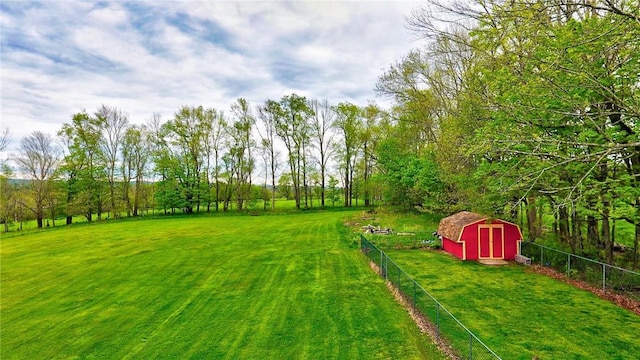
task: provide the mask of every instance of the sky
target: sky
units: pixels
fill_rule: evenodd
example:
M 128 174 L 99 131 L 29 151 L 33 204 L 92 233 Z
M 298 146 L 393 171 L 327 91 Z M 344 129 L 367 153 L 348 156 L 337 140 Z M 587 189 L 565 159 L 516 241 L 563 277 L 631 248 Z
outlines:
M 239 96 L 247 99 L 253 106 L 293 93 L 315 99 L 327 99 L 334 104 L 345 100 L 362 106 L 373 100 L 384 106 L 388 100 L 376 96 L 374 89 L 378 77 L 392 64 L 400 60 L 410 50 L 421 44 L 405 27 L 407 18 L 421 3 L 405 1 L 300 1 L 294 2 L 272 1 L 112 1 L 108 2 L 57 0 L 33 2 L 2 0 L 0 4 L 0 47 L 1 129 L 9 128 L 12 140 L 8 150 L 17 149 L 21 138 L 36 130 L 55 135 L 64 123 L 69 123 L 72 115 L 85 110 L 92 114 L 102 104 L 118 108 L 129 114 L 130 123 L 144 123 L 158 112 L 166 122 L 182 105 L 211 107 L 229 113 L 230 106 Z

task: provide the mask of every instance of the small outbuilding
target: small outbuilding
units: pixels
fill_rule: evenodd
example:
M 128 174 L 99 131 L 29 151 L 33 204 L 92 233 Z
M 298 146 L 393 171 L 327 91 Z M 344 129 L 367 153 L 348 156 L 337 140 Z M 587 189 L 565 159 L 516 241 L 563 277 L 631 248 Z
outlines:
M 464 211 L 442 219 L 439 224 L 438 233 L 442 239 L 442 249 L 463 260 L 475 260 L 494 259 L 513 260 L 519 251 L 519 243 L 524 239 L 518 225 L 499 219 L 494 219 L 472 212 Z

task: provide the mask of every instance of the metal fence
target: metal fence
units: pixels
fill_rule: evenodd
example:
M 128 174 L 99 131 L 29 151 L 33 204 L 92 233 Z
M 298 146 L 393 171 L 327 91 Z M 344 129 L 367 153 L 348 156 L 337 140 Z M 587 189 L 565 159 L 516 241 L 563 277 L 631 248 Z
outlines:
M 594 286 L 599 287 L 604 291 L 611 290 L 611 291 L 640 294 L 640 273 L 632 271 L 562 251 L 531 242 L 522 242 L 520 252 L 524 256 L 531 258 L 533 264 L 538 264 L 552 268 L 557 271 L 566 273 L 567 277 L 584 281 Z
M 413 314 L 430 322 L 435 339 L 438 344 L 447 348 L 457 357 L 461 359 L 502 359 L 468 329 L 419 284 L 405 272 L 383 251 L 367 240 L 364 236 L 360 235 L 362 252 L 373 262 L 378 266 L 380 275 L 390 282 L 410 307 Z

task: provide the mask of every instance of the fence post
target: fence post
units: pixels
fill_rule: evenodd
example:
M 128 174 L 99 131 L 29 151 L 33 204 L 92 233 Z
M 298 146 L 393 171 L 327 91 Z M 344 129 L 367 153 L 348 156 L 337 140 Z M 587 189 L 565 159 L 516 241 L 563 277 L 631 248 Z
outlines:
M 570 273 L 570 263 L 571 255 L 569 254 L 567 254 L 568 261 L 567 262 L 567 277 L 569 277 Z
M 379 262 L 380 274 L 382 276 L 384 276 L 383 267 L 382 269 L 383 263 L 383 254 L 382 250 L 379 249 L 380 255 L 380 264 Z
M 469 334 L 469 358 L 470 360 L 473 359 L 473 350 L 472 352 L 473 346 L 473 338 L 470 332 Z
M 388 266 L 389 262 L 389 258 L 387 254 L 385 252 L 385 279 L 389 280 L 388 279 L 388 274 L 389 270 Z
M 603 291 L 606 291 L 606 270 L 605 266 L 606 266 L 603 262 L 602 267 L 602 287 Z
M 541 245 L 540 249 L 541 251 L 540 264 L 542 266 L 544 266 L 544 249 Z

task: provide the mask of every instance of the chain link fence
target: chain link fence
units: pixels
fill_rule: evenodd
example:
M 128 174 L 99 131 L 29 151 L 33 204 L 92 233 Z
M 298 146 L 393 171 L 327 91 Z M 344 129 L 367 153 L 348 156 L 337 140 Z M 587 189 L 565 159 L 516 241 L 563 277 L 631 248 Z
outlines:
M 367 240 L 364 236 L 360 234 L 361 250 L 377 267 L 380 275 L 388 281 L 398 293 L 410 310 L 416 321 L 428 320 L 427 329 L 434 337 L 439 346 L 458 359 L 502 359 L 468 329 L 418 283 L 406 273 L 383 251 Z
M 524 256 L 531 258 L 532 264 L 537 264 L 551 268 L 559 272 L 563 272 L 570 278 L 584 281 L 605 291 L 613 291 L 622 293 L 626 293 L 635 297 L 640 297 L 640 273 L 618 267 L 555 249 L 531 242 L 522 242 L 520 252 Z

